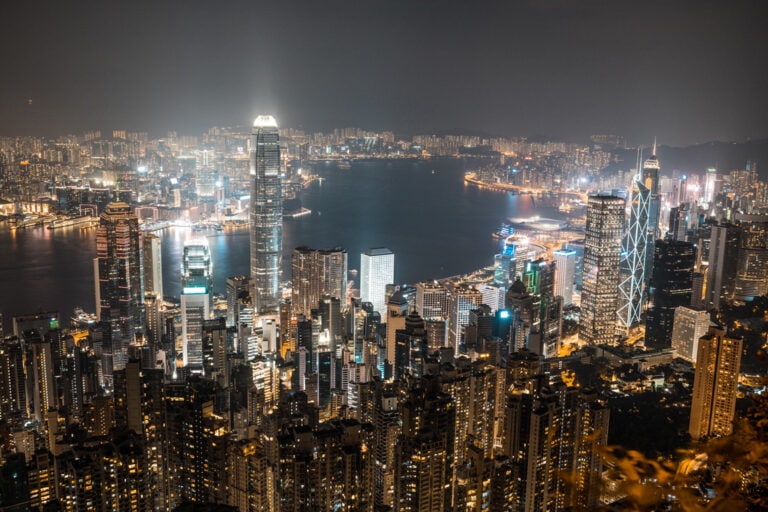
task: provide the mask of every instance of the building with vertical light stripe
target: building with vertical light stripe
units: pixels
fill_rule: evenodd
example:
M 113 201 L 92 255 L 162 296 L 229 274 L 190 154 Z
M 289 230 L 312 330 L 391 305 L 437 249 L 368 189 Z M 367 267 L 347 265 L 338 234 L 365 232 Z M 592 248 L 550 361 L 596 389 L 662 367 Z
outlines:
M 255 294 L 255 306 L 258 313 L 277 312 L 280 298 L 280 276 L 282 249 L 282 230 L 283 216 L 279 137 L 277 122 L 273 116 L 261 115 L 254 120 L 252 145 L 250 159 L 250 173 L 252 177 L 252 183 L 250 203 L 250 273 L 254 280 Z

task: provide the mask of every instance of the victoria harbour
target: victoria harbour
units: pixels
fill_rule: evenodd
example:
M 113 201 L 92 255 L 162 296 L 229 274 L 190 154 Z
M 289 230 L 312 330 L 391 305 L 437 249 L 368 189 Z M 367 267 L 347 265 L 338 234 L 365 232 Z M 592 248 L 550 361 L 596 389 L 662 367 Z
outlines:
M 368 247 L 379 245 L 390 247 L 396 254 L 396 282 L 409 283 L 466 273 L 491 264 L 500 243 L 489 236 L 509 217 L 536 215 L 556 217 L 559 213 L 556 208 L 538 207 L 531 196 L 485 190 L 463 184 L 465 168 L 462 160 L 441 159 L 428 161 L 382 160 L 354 162 L 352 169 L 340 169 L 332 162 L 317 164 L 315 170 L 323 179 L 312 183 L 303 193 L 301 199 L 313 214 L 284 221 L 283 275 L 290 275 L 290 256 L 292 249 L 303 244 L 313 247 L 342 247 L 349 253 L 349 269 L 359 269 L 359 254 Z M 0 282 L 17 293 L 1 295 L 0 309 L 9 317 L 23 312 L 55 310 L 66 314 L 79 306 L 90 312 L 94 309 L 94 289 L 92 261 L 96 254 L 95 230 L 74 228 L 52 230 L 36 227 L 11 234 L 7 229 L 0 230 Z M 224 293 L 227 276 L 248 274 L 248 229 L 195 233 L 190 228 L 174 227 L 160 231 L 163 241 L 164 288 L 167 296 L 179 296 L 180 290 L 180 264 L 184 240 L 207 235 L 212 255 L 215 293 Z M 58 276 L 54 286 L 49 281 L 50 275 Z

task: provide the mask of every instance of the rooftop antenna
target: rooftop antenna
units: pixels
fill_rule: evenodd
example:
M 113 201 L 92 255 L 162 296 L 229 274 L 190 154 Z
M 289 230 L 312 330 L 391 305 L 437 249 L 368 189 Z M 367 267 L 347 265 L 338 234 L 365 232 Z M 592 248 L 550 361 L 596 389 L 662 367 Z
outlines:
M 655 136 L 654 139 L 652 154 L 652 157 L 656 157 L 657 151 L 657 141 Z

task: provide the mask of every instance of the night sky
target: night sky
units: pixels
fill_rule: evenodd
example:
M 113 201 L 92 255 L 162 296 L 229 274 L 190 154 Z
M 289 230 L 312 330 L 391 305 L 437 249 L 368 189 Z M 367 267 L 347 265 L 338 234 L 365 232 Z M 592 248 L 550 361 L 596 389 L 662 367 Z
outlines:
M 257 112 L 274 112 L 282 125 L 317 130 L 343 126 L 386 129 L 405 134 L 453 131 L 580 140 L 593 133 L 620 133 L 633 142 L 644 142 L 655 135 L 666 144 L 680 145 L 711 140 L 736 140 L 768 136 L 768 1 L 653 0 L 649 1 L 610 0 L 466 1 L 436 0 L 280 1 L 62 1 L 6 0 L 0 15 L 0 135 L 56 135 L 98 128 L 140 130 L 157 137 L 172 129 L 194 135 L 214 125 L 247 125 Z

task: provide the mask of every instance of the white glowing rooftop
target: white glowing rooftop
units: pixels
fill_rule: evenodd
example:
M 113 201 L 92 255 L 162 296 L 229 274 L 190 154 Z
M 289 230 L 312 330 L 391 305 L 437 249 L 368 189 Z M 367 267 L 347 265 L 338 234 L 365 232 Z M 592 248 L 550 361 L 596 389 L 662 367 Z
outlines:
M 278 127 L 276 119 L 270 115 L 260 115 L 254 120 L 253 127 L 271 127 L 276 128 Z

